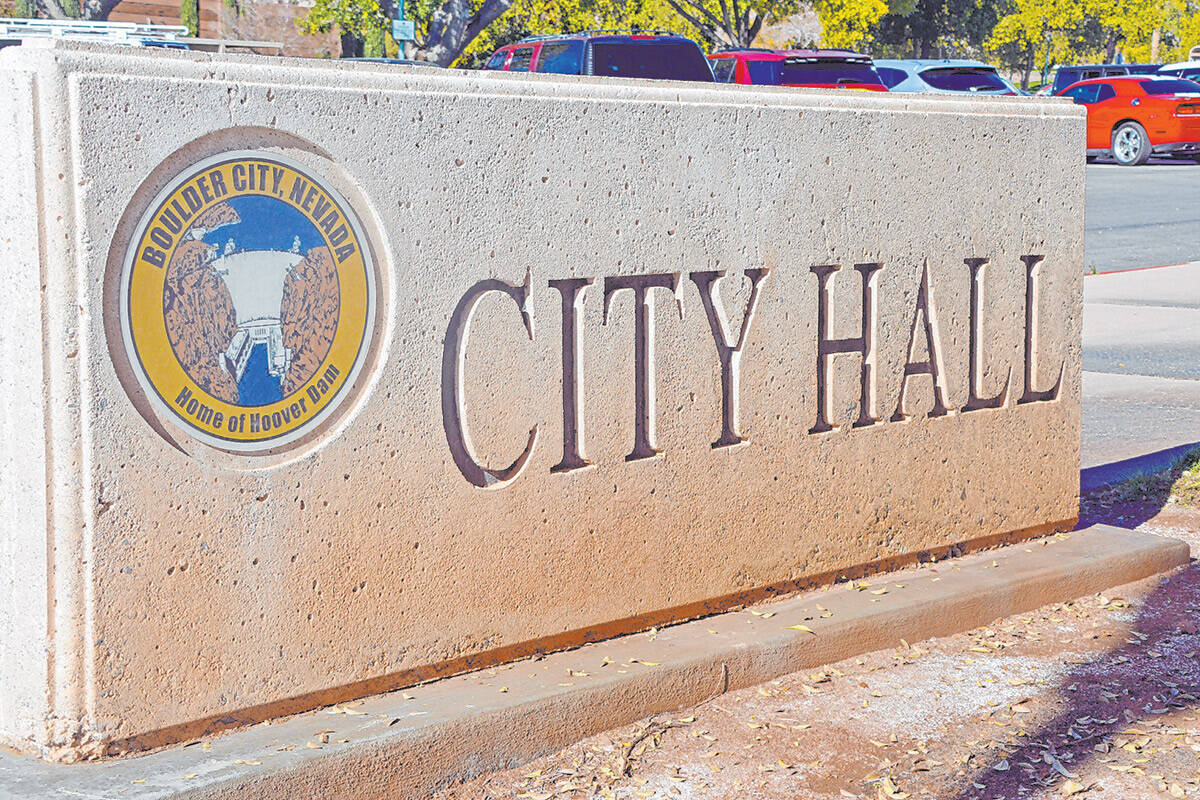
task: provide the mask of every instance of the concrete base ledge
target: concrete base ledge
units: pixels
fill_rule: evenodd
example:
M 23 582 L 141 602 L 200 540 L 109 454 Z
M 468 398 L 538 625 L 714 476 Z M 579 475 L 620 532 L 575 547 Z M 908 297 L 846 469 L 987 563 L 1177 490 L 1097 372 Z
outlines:
M 1049 603 L 1065 601 L 1181 566 L 1190 558 L 1184 542 L 1105 526 L 1087 529 L 869 579 L 869 589 L 846 584 L 649 633 L 632 635 L 338 706 L 181 747 L 121 761 L 55 766 L 13 756 L 0 756 L 0 798 L 61 797 L 214 800 L 285 797 L 346 800 L 425 797 L 441 786 L 491 770 L 511 767 L 598 732 L 656 713 L 693 705 L 711 696 L 898 643 L 952 634 Z

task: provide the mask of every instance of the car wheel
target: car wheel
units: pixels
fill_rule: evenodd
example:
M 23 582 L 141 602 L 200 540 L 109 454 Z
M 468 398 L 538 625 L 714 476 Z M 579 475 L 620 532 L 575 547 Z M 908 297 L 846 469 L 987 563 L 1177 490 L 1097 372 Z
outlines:
M 1149 158 L 1151 154 L 1151 146 L 1145 130 L 1138 122 L 1127 121 L 1119 125 L 1113 132 L 1111 140 L 1113 156 L 1120 165 L 1131 166 L 1144 164 Z

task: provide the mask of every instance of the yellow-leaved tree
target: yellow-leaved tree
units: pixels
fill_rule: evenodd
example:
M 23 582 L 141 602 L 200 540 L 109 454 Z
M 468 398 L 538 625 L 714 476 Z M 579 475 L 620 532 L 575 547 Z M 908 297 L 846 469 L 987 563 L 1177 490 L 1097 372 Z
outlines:
M 822 46 L 860 50 L 869 49 L 873 41 L 874 26 L 889 10 L 888 4 L 882 0 L 814 0 L 813 5 L 822 25 Z

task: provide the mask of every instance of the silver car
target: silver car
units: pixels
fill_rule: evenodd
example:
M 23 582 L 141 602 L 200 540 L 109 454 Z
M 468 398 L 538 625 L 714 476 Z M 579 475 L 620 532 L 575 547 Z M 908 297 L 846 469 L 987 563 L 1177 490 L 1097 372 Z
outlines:
M 890 92 L 963 93 L 998 95 L 1020 95 L 1020 91 L 998 73 L 995 67 L 978 61 L 957 59 L 917 60 L 881 59 L 874 62 L 878 74 Z

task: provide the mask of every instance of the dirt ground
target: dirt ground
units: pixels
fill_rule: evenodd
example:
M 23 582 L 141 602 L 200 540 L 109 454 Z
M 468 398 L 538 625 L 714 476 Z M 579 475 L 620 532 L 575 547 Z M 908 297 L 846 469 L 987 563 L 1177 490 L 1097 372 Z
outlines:
M 487 775 L 443 792 L 440 800 L 598 798 L 613 800 L 740 799 L 823 800 L 827 798 L 977 800 L 1200 798 L 1200 565 L 1000 621 L 959 635 L 909 643 L 725 695 L 674 714 L 656 716 L 593 737 L 517 769 Z M 1102 522 L 1170 535 L 1200 546 L 1200 512 L 1159 501 L 1121 502 L 1108 495 L 1085 497 L 1081 525 Z

